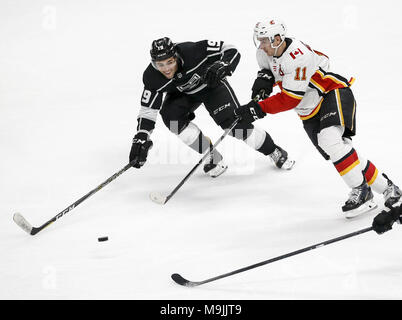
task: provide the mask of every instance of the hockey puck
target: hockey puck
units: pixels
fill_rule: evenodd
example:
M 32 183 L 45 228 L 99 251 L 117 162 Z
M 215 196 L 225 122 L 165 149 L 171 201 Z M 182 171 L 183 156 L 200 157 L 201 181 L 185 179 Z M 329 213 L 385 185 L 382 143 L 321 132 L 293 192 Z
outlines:
M 98 240 L 100 242 L 108 241 L 108 237 L 107 236 L 105 237 L 99 237 Z

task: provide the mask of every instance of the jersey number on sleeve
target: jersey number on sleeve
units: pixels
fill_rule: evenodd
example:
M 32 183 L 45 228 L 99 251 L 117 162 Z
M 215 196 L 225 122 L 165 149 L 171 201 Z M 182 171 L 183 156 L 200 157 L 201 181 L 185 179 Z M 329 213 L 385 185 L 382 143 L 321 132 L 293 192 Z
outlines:
M 220 42 L 219 41 L 215 41 L 209 40 L 208 42 L 207 51 L 219 51 L 220 46 Z
M 151 97 L 151 91 L 147 90 L 144 90 L 142 100 L 143 103 L 148 103 Z
M 302 68 L 302 70 L 299 66 L 296 70 L 296 75 L 294 79 L 294 80 L 301 81 L 305 81 L 307 79 L 306 76 L 306 67 Z M 302 75 L 300 78 L 300 73 L 302 73 Z

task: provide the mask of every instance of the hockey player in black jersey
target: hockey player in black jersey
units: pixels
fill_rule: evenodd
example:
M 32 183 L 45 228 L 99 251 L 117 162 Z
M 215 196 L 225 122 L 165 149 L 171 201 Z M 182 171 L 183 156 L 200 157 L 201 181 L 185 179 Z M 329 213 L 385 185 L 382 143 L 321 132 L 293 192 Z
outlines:
M 233 109 L 240 106 L 233 90 L 225 78 L 232 75 L 240 59 L 240 54 L 234 46 L 228 45 L 221 41 L 211 41 L 187 42 L 174 44 L 169 38 L 165 37 L 152 42 L 151 51 L 151 62 L 144 72 L 143 77 L 144 88 L 141 100 L 141 107 L 138 117 L 137 132 L 133 140 L 129 158 L 130 162 L 134 167 L 139 168 L 146 162 L 148 152 L 153 144 L 150 138 L 159 112 L 162 117 L 164 124 L 186 144 L 198 153 L 204 153 L 212 146 L 211 142 L 193 122 L 195 110 L 203 103 L 213 120 L 222 128 L 229 129 L 235 120 Z M 242 140 L 252 148 L 270 157 L 278 168 L 290 170 L 295 162 L 288 158 L 287 152 L 275 144 L 269 134 L 262 130 L 254 127 L 252 122 L 241 120 L 230 134 Z M 204 172 L 213 177 L 217 177 L 225 171 L 227 167 L 222 156 L 217 150 L 212 150 L 204 166 Z M 163 100 L 163 93 L 167 94 Z

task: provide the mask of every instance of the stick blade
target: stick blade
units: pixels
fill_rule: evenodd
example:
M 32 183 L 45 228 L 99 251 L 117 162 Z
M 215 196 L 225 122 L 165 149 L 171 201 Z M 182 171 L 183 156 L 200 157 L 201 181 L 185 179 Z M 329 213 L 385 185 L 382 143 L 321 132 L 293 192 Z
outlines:
M 31 225 L 20 213 L 16 213 L 13 215 L 13 219 L 16 224 L 26 232 L 29 234 L 32 234 L 33 227 Z
M 178 284 L 183 286 L 192 287 L 196 286 L 197 284 L 186 279 L 181 276 L 180 274 L 175 273 L 171 275 L 171 278 Z
M 163 196 L 163 195 L 157 192 L 151 192 L 149 196 L 152 201 L 158 204 L 162 205 L 166 203 L 167 197 Z

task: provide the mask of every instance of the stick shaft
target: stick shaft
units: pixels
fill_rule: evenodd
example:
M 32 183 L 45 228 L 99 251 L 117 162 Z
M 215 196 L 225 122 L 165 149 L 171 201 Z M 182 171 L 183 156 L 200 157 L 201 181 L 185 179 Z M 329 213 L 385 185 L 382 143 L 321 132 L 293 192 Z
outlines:
M 128 164 L 126 166 L 116 173 L 114 174 L 98 186 L 79 199 L 52 218 L 39 227 L 33 227 L 32 232 L 31 230 L 31 235 L 34 235 L 65 215 L 76 207 L 84 201 L 100 190 L 130 168 L 131 166 L 132 165 Z
M 169 199 L 173 197 L 173 196 L 183 185 L 192 175 L 207 157 L 220 143 L 234 128 L 237 124 L 239 120 L 240 119 L 236 119 L 230 127 L 230 128 L 225 130 L 225 132 L 215 143 L 203 156 L 199 161 L 190 171 L 181 181 L 174 189 L 166 198 L 165 205 L 169 200 Z
M 301 249 L 264 261 L 227 273 L 202 281 L 198 282 L 195 282 L 195 285 L 199 285 L 214 281 L 220 279 L 256 268 L 270 263 L 290 257 L 301 253 L 319 248 L 326 245 L 346 239 L 355 236 L 368 232 L 373 230 L 372 226 L 367 228 L 363 229 L 329 240 L 310 246 Z

